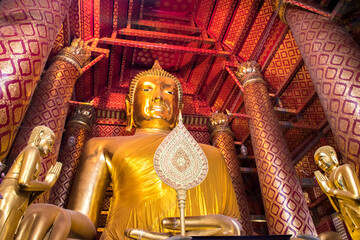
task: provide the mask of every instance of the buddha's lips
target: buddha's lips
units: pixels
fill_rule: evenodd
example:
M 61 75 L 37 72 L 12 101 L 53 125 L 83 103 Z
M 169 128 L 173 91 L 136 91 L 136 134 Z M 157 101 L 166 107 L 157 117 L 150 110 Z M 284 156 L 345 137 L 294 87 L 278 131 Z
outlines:
M 158 112 L 162 112 L 166 110 L 166 107 L 161 105 L 156 105 L 158 106 L 153 106 L 149 107 L 149 110 L 152 111 Z

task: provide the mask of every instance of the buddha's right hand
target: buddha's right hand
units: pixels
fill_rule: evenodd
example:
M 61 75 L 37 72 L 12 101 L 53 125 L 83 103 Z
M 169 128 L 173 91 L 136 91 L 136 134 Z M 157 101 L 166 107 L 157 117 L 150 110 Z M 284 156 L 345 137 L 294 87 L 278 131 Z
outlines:
M 237 220 L 227 216 L 216 214 L 212 215 L 196 216 L 189 217 L 185 217 L 185 224 L 187 232 L 186 235 L 189 236 L 240 236 L 242 227 L 240 223 Z M 138 229 L 127 229 L 125 232 L 125 236 L 133 239 L 152 240 L 158 239 L 160 240 L 169 238 L 173 234 L 167 233 L 159 233 Z M 179 231 L 180 229 L 180 222 L 179 218 L 165 218 L 162 222 L 164 228 L 172 230 Z
M 94 225 L 87 216 L 79 212 L 62 208 L 51 204 L 32 204 L 26 211 L 17 231 L 15 238 L 15 240 L 21 240 L 25 239 L 32 240 L 45 239 L 58 240 L 62 240 L 68 237 L 73 237 L 81 239 L 93 239 L 96 235 L 96 230 Z

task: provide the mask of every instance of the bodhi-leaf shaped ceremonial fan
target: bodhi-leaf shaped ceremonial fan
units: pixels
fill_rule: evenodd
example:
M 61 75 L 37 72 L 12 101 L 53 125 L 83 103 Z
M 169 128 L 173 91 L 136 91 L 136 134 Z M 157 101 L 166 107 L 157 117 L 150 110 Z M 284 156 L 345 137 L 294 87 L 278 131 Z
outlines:
M 187 130 L 182 122 L 181 114 L 180 116 L 179 123 L 162 142 L 156 150 L 154 158 L 154 168 L 159 178 L 166 184 L 176 190 L 177 194 L 178 204 L 180 212 L 180 222 L 181 236 L 185 236 L 185 214 L 186 192 L 187 190 L 200 184 L 205 179 L 208 172 L 208 162 L 204 152 L 196 141 Z

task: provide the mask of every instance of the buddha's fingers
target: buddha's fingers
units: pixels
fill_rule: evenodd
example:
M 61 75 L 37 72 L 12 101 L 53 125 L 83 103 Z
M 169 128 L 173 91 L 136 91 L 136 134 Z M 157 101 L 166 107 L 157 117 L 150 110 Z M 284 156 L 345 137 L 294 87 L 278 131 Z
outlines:
M 125 234 L 126 237 L 134 239 L 151 240 L 163 240 L 168 239 L 171 235 L 168 233 L 160 233 L 152 232 L 140 229 L 126 229 L 124 234 Z
M 54 167 L 53 172 L 57 175 L 59 175 L 62 167 L 62 163 L 58 162 L 56 162 Z
M 241 235 L 240 233 L 242 228 L 240 223 L 237 220 L 230 217 L 218 214 L 212 215 L 197 216 L 185 217 L 185 226 L 187 231 L 191 231 L 191 233 L 198 234 L 192 236 L 207 236 L 216 235 L 220 236 L 233 235 Z M 180 228 L 180 222 L 179 218 L 165 218 L 162 222 L 163 226 L 168 229 L 179 230 Z

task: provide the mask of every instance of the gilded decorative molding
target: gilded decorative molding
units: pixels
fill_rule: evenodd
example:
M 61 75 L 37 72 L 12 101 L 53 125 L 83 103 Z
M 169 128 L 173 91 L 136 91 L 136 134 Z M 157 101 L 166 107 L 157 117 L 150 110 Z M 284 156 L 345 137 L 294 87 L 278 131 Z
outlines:
M 230 127 L 229 124 L 229 119 L 227 114 L 221 113 L 214 113 L 210 116 L 209 121 L 209 126 L 211 134 L 211 137 L 214 138 L 215 134 L 219 132 L 226 132 L 232 136 L 233 137 L 234 137 L 234 133 L 232 132 Z
M 290 4 L 286 1 L 280 0 L 273 0 L 272 3 L 272 5 L 275 12 L 278 8 L 278 15 L 281 21 L 287 24 L 285 16 L 285 13 L 289 5 Z M 280 7 L 279 5 L 280 3 Z
M 82 105 L 77 105 L 79 106 L 75 106 L 73 113 L 68 122 L 67 125 L 78 124 L 85 127 L 90 133 L 95 117 L 95 111 L 93 107 L 92 106 Z
M 83 40 L 79 39 L 74 39 L 71 44 L 70 46 L 64 48 L 52 59 L 50 60 L 53 62 L 57 60 L 62 60 L 70 63 L 76 67 L 80 74 L 82 74 L 82 67 L 84 67 L 89 61 L 91 56 L 91 52 L 90 47 L 85 44 Z
M 261 68 L 260 64 L 254 61 L 249 61 L 243 63 L 239 65 L 237 70 L 235 74 L 239 79 L 243 87 L 245 88 L 248 84 L 258 82 L 264 84 L 266 87 L 267 85 L 266 81 L 263 78 L 261 74 Z

